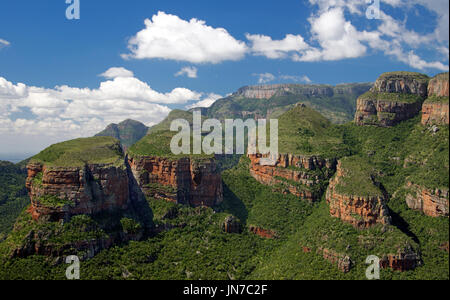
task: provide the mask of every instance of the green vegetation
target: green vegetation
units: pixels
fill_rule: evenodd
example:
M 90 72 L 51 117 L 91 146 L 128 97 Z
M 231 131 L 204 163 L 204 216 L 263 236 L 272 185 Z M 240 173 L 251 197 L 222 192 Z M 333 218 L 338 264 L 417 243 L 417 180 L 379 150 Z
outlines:
M 369 90 L 372 84 L 366 83 L 360 84 L 343 84 L 335 86 L 323 85 L 291 85 L 291 92 L 281 92 L 269 99 L 251 99 L 240 96 L 231 96 L 217 101 L 209 108 L 204 110 L 204 115 L 210 118 L 215 118 L 221 120 L 228 118 L 271 118 L 279 118 L 279 116 L 293 108 L 296 103 L 301 102 L 316 110 L 334 123 L 341 124 L 353 120 L 354 114 L 356 107 L 356 99 L 362 94 Z M 323 90 L 323 93 L 317 93 L 318 90 Z
M 422 97 L 413 94 L 395 93 L 385 93 L 369 91 L 362 95 L 361 95 L 359 99 L 366 100 L 370 100 L 387 101 L 391 102 L 410 103 L 420 103 L 423 101 Z
M 81 167 L 87 164 L 113 164 L 118 166 L 123 165 L 123 154 L 120 143 L 119 141 L 111 137 L 95 137 L 91 138 L 85 138 L 77 139 L 53 145 L 44 150 L 32 158 L 30 162 L 35 162 L 42 163 L 48 166 L 69 167 Z
M 376 173 L 373 166 L 368 163 L 366 158 L 358 156 L 354 156 L 350 157 L 346 157 L 340 160 L 341 166 L 341 171 L 344 173 L 336 187 L 336 191 L 341 194 L 348 195 L 371 197 L 383 196 L 381 191 L 375 184 L 374 180 Z
M 365 260 L 368 255 L 396 254 L 399 249 L 411 248 L 420 254 L 424 264 L 414 270 L 405 272 L 382 270 L 381 278 L 385 280 L 398 279 L 449 279 L 449 254 L 440 248 L 448 241 L 449 231 L 448 218 L 431 218 L 408 208 L 405 202 L 407 180 L 431 189 L 449 187 L 449 126 L 439 126 L 437 132 L 421 125 L 419 116 L 389 128 L 358 126 L 354 124 L 335 125 L 310 108 L 298 106 L 279 117 L 280 153 L 312 154 L 340 159 L 346 175 L 338 187 L 345 193 L 364 195 L 378 195 L 382 191 L 388 195 L 387 205 L 392 219 L 392 225 L 384 226 L 378 225 L 366 230 L 359 230 L 331 216 L 323 194 L 320 202 L 311 204 L 297 197 L 276 192 L 276 188 L 260 184 L 249 173 L 249 159 L 243 156 L 235 167 L 237 156 L 222 160 L 224 202 L 215 208 L 194 208 L 155 199 L 147 199 L 153 213 L 154 224 L 160 233 L 139 242 L 131 242 L 102 251 L 93 258 L 82 262 L 82 279 L 274 279 L 365 279 Z M 110 236 L 110 231 L 98 229 L 108 227 L 133 233 L 139 231 L 142 225 L 133 216 L 107 214 L 103 218 L 83 216 L 76 217 L 66 224 L 55 222 L 43 223 L 33 222 L 28 214 L 23 214 L 17 221 L 14 232 L 0 244 L 0 279 L 64 279 L 66 264 L 54 264 L 54 259 L 36 255 L 21 259 L 11 259 L 5 254 L 12 249 L 23 246 L 30 232 L 50 232 L 45 241 L 62 247 L 65 243 L 89 239 L 100 239 Z M 173 157 L 168 146 L 174 133 L 157 129 L 129 149 L 131 155 L 153 155 Z M 344 275 L 336 266 L 324 259 L 320 253 L 322 247 L 341 255 L 349 255 L 355 267 Z M 227 234 L 222 231 L 223 219 L 231 214 L 242 222 L 243 234 Z M 264 239 L 247 231 L 250 224 L 276 232 L 277 239 Z M 42 156 L 51 162 L 59 160 L 58 147 Z M 317 177 L 324 187 L 327 183 L 321 170 L 314 170 L 307 174 Z M 232 101 L 224 99 L 218 101 L 220 105 L 233 105 Z M 308 247 L 312 252 L 305 253 L 302 247 Z M 120 220 L 120 224 L 111 224 L 114 220 Z M 277 106 L 280 113 L 284 106 Z M 291 166 L 292 170 L 304 170 Z
M 317 155 L 327 158 L 338 158 L 349 154 L 349 149 L 343 142 L 342 134 L 334 130 L 337 126 L 332 124 L 324 117 L 309 107 L 298 105 L 295 108 L 279 117 L 279 129 L 278 133 L 279 139 L 279 152 L 282 153 Z
M 172 153 L 170 146 L 171 141 L 173 137 L 177 134 L 177 132 L 165 131 L 156 131 L 150 133 L 143 138 L 138 142 L 128 149 L 128 153 L 131 157 L 136 156 L 156 156 L 165 158 L 170 159 L 177 159 L 187 157 L 194 159 L 201 159 L 214 157 L 213 155 L 199 154 L 181 154 L 176 155 Z M 191 153 L 193 153 L 193 136 L 191 131 L 190 150 L 191 148 Z
M 160 131 L 169 131 L 172 121 L 177 120 L 175 119 L 180 119 L 187 120 L 192 126 L 193 120 L 193 114 L 190 112 L 185 111 L 176 109 L 173 109 L 169 114 L 163 121 L 156 125 L 151 127 L 148 131 L 149 135 L 150 134 Z
M 383 79 L 387 78 L 392 80 L 399 79 L 408 79 L 415 80 L 422 83 L 427 83 L 430 79 L 427 75 L 420 73 L 414 72 L 398 71 L 396 72 L 391 72 L 383 73 L 379 78 L 379 79 Z
M 60 199 L 59 197 L 52 195 L 45 195 L 38 198 L 38 202 L 47 207 L 58 208 L 65 207 L 63 206 L 69 205 L 73 205 L 75 204 L 71 201 L 66 199 Z
M 448 104 L 449 102 L 449 97 L 436 96 L 434 95 L 432 96 L 427 98 L 425 102 L 423 103 L 437 103 Z
M 0 161 L 0 241 L 4 239 L 11 230 L 16 219 L 25 206 L 29 204 L 29 199 L 25 187 L 26 171 L 20 167 L 9 162 Z
M 112 124 L 108 125 L 106 129 L 95 135 L 98 136 L 107 136 L 115 138 L 119 140 L 124 147 L 129 147 L 146 135 L 149 128 L 142 123 L 137 121 L 131 120 L 126 120 L 118 124 Z
M 141 224 L 130 218 L 122 218 L 120 221 L 124 232 L 131 234 L 135 234 L 139 232 L 142 228 Z

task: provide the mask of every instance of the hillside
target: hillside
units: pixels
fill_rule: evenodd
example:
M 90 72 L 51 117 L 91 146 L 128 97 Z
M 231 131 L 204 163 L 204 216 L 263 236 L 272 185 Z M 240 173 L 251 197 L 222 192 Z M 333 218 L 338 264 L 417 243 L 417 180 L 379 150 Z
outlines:
M 367 95 L 359 97 L 358 103 L 381 101 L 388 104 L 380 109 L 396 107 L 394 122 L 366 124 L 356 121 L 336 125 L 307 103 L 300 101 L 279 115 L 279 135 L 280 155 L 272 165 L 261 164 L 262 154 L 241 156 L 237 165 L 224 171 L 218 167 L 218 160 L 211 155 L 173 155 L 170 151 L 170 142 L 175 132 L 168 131 L 171 119 L 186 118 L 192 123 L 192 113 L 174 110 L 169 117 L 123 153 L 117 140 L 110 138 L 81 139 L 51 146 L 32 159 L 28 165 L 27 187 L 32 201 L 30 208 L 17 219 L 14 229 L 0 245 L 0 279 L 64 279 L 65 264 L 57 263 L 45 246 L 56 245 L 67 251 L 66 245 L 88 240 L 96 241 L 94 255 L 86 256 L 83 262 L 83 279 L 178 279 L 182 280 L 311 279 L 365 279 L 366 257 L 373 254 L 380 258 L 382 280 L 427 279 L 448 279 L 449 205 L 449 129 L 445 110 L 435 106 L 421 112 L 403 104 L 425 105 L 432 96 L 447 98 L 445 74 L 430 80 L 422 75 L 395 72 L 382 75 Z M 230 97 L 263 101 L 306 91 L 288 86 L 268 86 L 264 88 L 245 88 Z M 127 212 L 116 215 L 106 208 L 132 202 L 135 196 L 150 210 L 149 215 Z M 64 211 L 57 210 L 62 206 L 71 212 L 69 222 L 54 222 Z M 38 253 L 31 252 L 26 236 L 36 245 L 44 245 Z M 140 235 L 144 219 L 150 223 L 148 235 Z M 68 200 L 78 200 L 89 205 L 66 207 Z M 333 88 L 316 89 L 314 94 L 328 95 Z M 78 215 L 76 208 L 90 208 Z M 377 118 L 387 111 L 372 112 Z M 28 235 L 30 228 L 41 234 Z M 44 197 L 56 194 L 68 197 Z M 422 122 L 428 112 L 432 117 Z M 237 103 L 223 99 L 227 104 Z M 74 178 L 87 178 L 78 182 Z
M 112 137 L 120 141 L 122 145 L 126 148 L 128 148 L 139 140 L 146 135 L 149 128 L 140 122 L 128 119 L 118 124 L 111 124 L 106 127 L 103 131 L 94 136 L 107 136 Z
M 343 84 L 335 86 L 325 85 L 304 85 L 296 84 L 253 86 L 240 88 L 237 92 L 226 98 L 218 100 L 209 108 L 205 110 L 205 115 L 210 118 L 215 118 L 221 120 L 228 118 L 277 118 L 282 114 L 293 108 L 296 103 L 301 102 L 316 110 L 334 123 L 342 124 L 353 119 L 354 113 L 356 106 L 356 99 L 362 94 L 368 91 L 372 85 L 368 83 L 357 83 L 353 84 Z

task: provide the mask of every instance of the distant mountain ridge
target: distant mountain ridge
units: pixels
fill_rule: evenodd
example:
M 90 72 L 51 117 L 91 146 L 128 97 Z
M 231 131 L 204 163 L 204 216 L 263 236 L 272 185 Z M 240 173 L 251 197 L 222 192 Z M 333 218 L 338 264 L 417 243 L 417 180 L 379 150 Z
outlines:
M 128 119 L 118 124 L 111 124 L 106 127 L 107 128 L 94 136 L 108 136 L 113 137 L 119 140 L 124 148 L 128 148 L 146 135 L 149 127 L 138 121 Z

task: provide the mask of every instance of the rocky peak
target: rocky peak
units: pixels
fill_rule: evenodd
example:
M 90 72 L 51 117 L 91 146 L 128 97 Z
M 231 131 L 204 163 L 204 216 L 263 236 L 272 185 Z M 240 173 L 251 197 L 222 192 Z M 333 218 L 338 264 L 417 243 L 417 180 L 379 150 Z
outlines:
M 376 81 L 371 91 L 373 92 L 386 93 L 392 93 L 413 94 L 418 95 L 423 98 L 427 98 L 427 90 L 429 78 L 428 76 L 423 74 L 412 72 L 389 72 L 381 75 Z
M 274 96 L 282 96 L 291 94 L 295 95 L 304 96 L 325 96 L 329 97 L 333 96 L 334 92 L 332 86 L 322 85 L 312 85 L 290 84 L 275 84 L 273 85 L 268 85 L 248 86 L 240 88 L 233 96 L 248 98 L 265 99 L 269 99 Z
M 437 75 L 433 78 L 430 81 L 428 87 L 428 95 L 429 97 L 433 96 L 442 97 L 449 97 L 449 72 L 445 73 L 442 73 Z

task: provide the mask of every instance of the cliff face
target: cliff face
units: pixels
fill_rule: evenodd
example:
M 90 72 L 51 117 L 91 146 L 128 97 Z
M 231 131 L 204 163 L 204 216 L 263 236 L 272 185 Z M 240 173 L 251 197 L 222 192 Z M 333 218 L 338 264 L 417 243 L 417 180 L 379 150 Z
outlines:
M 422 74 L 409 72 L 394 72 L 390 73 L 386 73 L 380 76 L 375 83 L 373 88 L 371 89 L 373 92 L 386 93 L 390 93 L 413 94 L 418 95 L 423 98 L 427 98 L 428 77 Z
M 29 210 L 34 220 L 38 220 L 42 217 L 48 217 L 52 220 L 67 219 L 74 215 L 85 214 L 92 215 L 97 213 L 119 209 L 127 209 L 129 201 L 129 183 L 126 169 L 113 166 L 91 164 L 84 167 L 49 167 L 39 163 L 32 163 L 27 166 L 28 174 L 26 185 L 31 201 L 31 206 Z M 44 199 L 52 196 L 57 197 L 53 199 L 60 199 L 60 204 L 53 205 Z
M 246 98 L 255 99 L 268 99 L 274 96 L 281 96 L 289 94 L 308 96 L 324 96 L 329 97 L 333 96 L 333 89 L 331 86 L 309 85 L 283 84 L 275 84 L 273 85 L 247 86 L 239 89 L 233 96 L 241 96 Z
M 140 187 L 147 196 L 162 199 L 169 201 L 196 206 L 213 206 L 221 203 L 223 199 L 223 195 L 221 175 L 217 169 L 214 159 L 203 159 L 198 161 L 188 158 L 182 158 L 175 160 L 152 156 L 143 156 L 136 158 L 130 158 L 129 162 L 132 171 Z
M 408 181 L 407 187 L 409 191 L 406 197 L 406 202 L 409 208 L 416 210 L 422 211 L 426 215 L 434 217 L 438 217 L 442 216 L 449 217 L 449 189 L 439 189 L 431 190 L 412 183 Z
M 355 117 L 355 122 L 359 125 L 376 125 L 385 127 L 389 126 L 393 126 L 399 123 L 399 122 L 407 120 L 413 117 L 419 113 L 422 106 L 421 102 L 408 103 L 386 99 L 364 98 L 359 98 L 357 101 L 357 111 Z
M 428 86 L 428 94 L 429 98 L 425 102 L 422 109 L 422 124 L 425 125 L 434 125 L 432 124 L 441 125 L 449 125 L 449 80 L 448 73 L 444 73 L 438 75 L 431 80 Z
M 409 247 L 406 247 L 406 249 L 400 249 L 396 254 L 392 254 L 386 255 L 380 259 L 380 268 L 389 268 L 393 270 L 402 272 L 414 269 L 421 264 L 421 259 L 419 255 Z
M 354 180 L 349 176 L 349 172 L 344 168 L 342 162 L 339 161 L 335 177 L 331 180 L 326 193 L 326 200 L 330 207 L 330 214 L 335 217 L 339 218 L 343 221 L 352 225 L 358 228 L 367 228 L 377 224 L 390 224 L 390 219 L 387 208 L 385 205 L 385 198 L 382 194 L 364 195 L 366 193 L 359 194 L 355 191 L 353 195 L 351 192 L 343 192 L 341 187 L 339 186 L 344 184 L 342 181 L 346 179 L 352 181 Z M 369 187 L 365 186 L 361 187 L 363 190 Z
M 419 73 L 403 72 L 385 73 L 379 77 L 370 91 L 358 98 L 355 119 L 355 124 L 362 125 L 393 126 L 402 121 L 408 120 L 418 114 L 422 107 L 423 100 L 427 97 L 428 77 Z
M 311 202 L 318 200 L 322 191 L 321 188 L 321 181 L 328 179 L 308 171 L 312 171 L 322 169 L 329 170 L 324 173 L 331 175 L 335 167 L 335 160 L 328 160 L 314 156 L 306 156 L 286 154 L 280 154 L 276 162 L 273 166 L 261 165 L 260 161 L 263 156 L 260 153 L 255 155 L 249 155 L 250 161 L 250 174 L 260 183 L 271 186 L 275 186 L 275 189 L 282 189 L 281 192 L 286 193 L 290 193 Z

